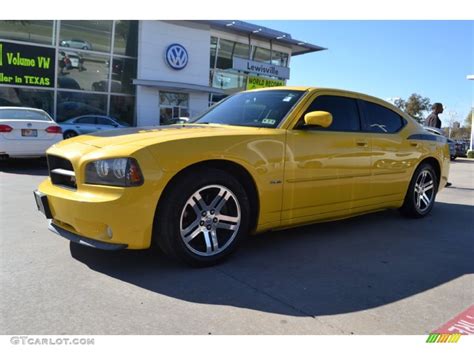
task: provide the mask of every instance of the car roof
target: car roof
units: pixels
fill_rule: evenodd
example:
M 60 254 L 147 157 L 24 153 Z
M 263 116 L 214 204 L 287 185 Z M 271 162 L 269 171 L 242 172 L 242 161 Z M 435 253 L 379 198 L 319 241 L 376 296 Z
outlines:
M 25 107 L 9 106 L 0 106 L 0 110 L 7 110 L 12 109 L 19 110 L 38 111 L 36 112 L 47 113 L 44 110 L 36 108 Z

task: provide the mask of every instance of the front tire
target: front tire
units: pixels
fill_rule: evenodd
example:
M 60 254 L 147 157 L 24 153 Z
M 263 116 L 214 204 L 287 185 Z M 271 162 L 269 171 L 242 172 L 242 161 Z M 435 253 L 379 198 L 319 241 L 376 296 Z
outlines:
M 407 217 L 416 218 L 422 218 L 429 214 L 433 207 L 439 183 L 436 173 L 431 164 L 423 163 L 416 169 L 409 186 L 403 205 L 400 209 L 400 212 Z
M 222 261 L 235 251 L 243 238 L 248 234 L 250 209 L 247 193 L 240 183 L 231 175 L 224 171 L 212 168 L 193 171 L 178 178 L 164 195 L 159 204 L 154 223 L 154 240 L 163 252 L 192 266 L 199 267 L 211 266 Z

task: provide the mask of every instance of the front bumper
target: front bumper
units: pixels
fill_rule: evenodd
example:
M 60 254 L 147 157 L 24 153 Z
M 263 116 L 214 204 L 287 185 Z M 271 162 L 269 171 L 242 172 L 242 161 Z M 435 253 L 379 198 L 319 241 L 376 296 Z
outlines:
M 125 245 L 127 249 L 146 249 L 150 247 L 151 243 L 155 213 L 159 198 L 167 183 L 171 174 L 163 172 L 153 156 L 145 149 L 139 149 L 132 152 L 129 147 L 125 149 L 118 146 L 111 148 L 101 148 L 77 142 L 73 140 L 51 147 L 46 154 L 68 160 L 72 166 L 69 170 L 74 170 L 76 184 L 72 186 L 54 181 L 49 177 L 39 185 L 38 190 L 41 194 L 46 196 L 50 212 L 50 218 L 54 225 L 77 236 L 103 243 L 118 245 Z M 85 167 L 92 161 L 108 158 L 117 156 L 132 157 L 138 161 L 145 181 L 142 186 L 130 187 L 123 187 L 89 184 L 85 183 Z M 52 165 L 55 168 L 65 168 L 60 164 L 56 166 L 54 161 Z M 110 149 L 114 152 L 113 156 Z
M 125 249 L 129 246 L 126 244 L 118 244 L 101 242 L 93 239 L 87 238 L 71 232 L 56 225 L 51 221 L 49 221 L 48 229 L 53 232 L 64 238 L 76 243 L 103 250 L 118 250 Z
M 145 249 L 150 248 L 154 216 L 159 195 L 158 190 L 148 191 L 146 186 L 131 188 L 104 187 L 92 186 L 86 190 L 73 190 L 53 185 L 49 178 L 39 185 L 39 190 L 35 192 L 35 197 L 38 208 L 50 221 L 50 230 L 70 240 L 102 249 L 112 250 L 125 248 L 132 249 Z M 47 207 L 41 208 L 41 200 L 45 201 L 42 205 Z

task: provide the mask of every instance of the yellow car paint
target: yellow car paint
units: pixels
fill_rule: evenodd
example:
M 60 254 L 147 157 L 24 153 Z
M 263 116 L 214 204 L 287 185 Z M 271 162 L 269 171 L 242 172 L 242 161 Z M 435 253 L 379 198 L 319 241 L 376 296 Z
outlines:
M 402 204 L 410 181 L 416 167 L 425 159 L 434 159 L 439 165 L 441 173 L 438 191 L 446 185 L 449 168 L 449 147 L 438 142 L 406 138 L 419 134 L 428 134 L 414 120 L 393 106 L 381 100 L 362 94 L 339 90 L 303 87 L 282 87 L 262 90 L 297 90 L 307 92 L 277 128 L 260 128 L 211 124 L 189 124 L 115 131 L 106 136 L 84 135 L 60 142 L 49 149 L 46 154 L 66 158 L 71 162 L 76 173 L 77 191 L 53 185 L 49 177 L 39 185 L 39 191 L 47 196 L 55 224 L 78 235 L 108 243 L 127 244 L 129 249 L 144 249 L 151 245 L 154 216 L 162 194 L 170 182 L 178 173 L 195 164 L 205 164 L 210 161 L 230 162 L 243 168 L 251 177 L 257 190 L 258 214 L 256 232 L 354 216 L 363 213 L 388 208 L 399 208 Z M 312 101 L 322 94 L 359 98 L 387 107 L 406 119 L 407 124 L 399 133 L 383 134 L 362 132 L 307 131 L 293 129 Z M 144 177 L 144 184 L 136 187 L 119 187 L 85 184 L 85 167 L 91 160 L 130 157 L 137 159 Z

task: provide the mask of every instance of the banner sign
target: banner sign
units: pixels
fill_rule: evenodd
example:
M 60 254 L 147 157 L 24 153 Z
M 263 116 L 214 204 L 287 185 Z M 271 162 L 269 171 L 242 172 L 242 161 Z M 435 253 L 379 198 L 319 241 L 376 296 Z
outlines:
M 0 41 L 0 84 L 17 85 L 45 87 L 54 87 L 55 63 L 55 48 L 40 47 L 25 45 Z
M 262 77 L 249 76 L 247 80 L 247 90 L 269 87 L 280 86 L 285 86 L 285 81 L 283 80 L 278 80 L 262 78 Z
M 249 60 L 237 57 L 233 57 L 233 69 L 247 72 L 269 76 L 273 76 L 278 77 L 284 79 L 289 79 L 290 69 L 286 67 L 265 63 Z

